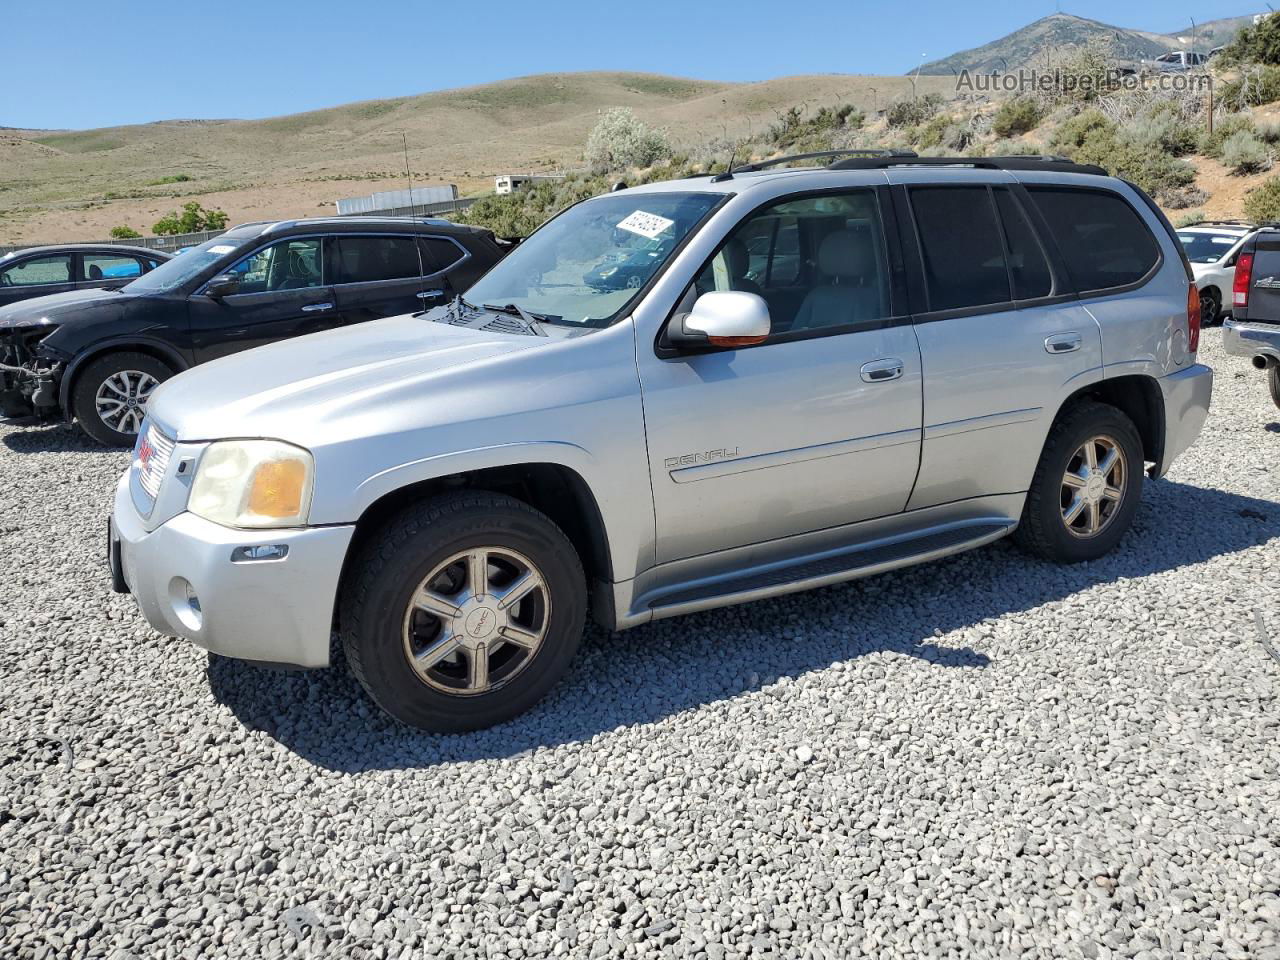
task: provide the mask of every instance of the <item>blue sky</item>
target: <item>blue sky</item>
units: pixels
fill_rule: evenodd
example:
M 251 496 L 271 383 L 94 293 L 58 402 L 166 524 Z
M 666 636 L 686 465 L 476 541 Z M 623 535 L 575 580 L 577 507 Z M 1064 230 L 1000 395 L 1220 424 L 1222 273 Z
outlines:
M 0 127 L 84 128 L 176 118 L 264 117 L 367 99 L 411 94 L 542 72 L 615 69 L 647 71 L 722 81 L 748 81 L 801 73 L 904 73 L 920 62 L 990 41 L 1056 9 L 1055 4 L 1009 4 L 1007 0 L 860 2 L 856 0 L 707 0 L 703 2 L 567 0 L 518 3 L 490 0 L 440 3 L 423 0 L 243 0 L 104 3 L 99 0 L 11 0 L 0 20 L 0 48 L 5 66 L 5 94 L 0 100 Z M 1205 20 L 1251 12 L 1249 6 L 1212 0 L 1136 0 L 1066 5 L 1063 11 L 1121 26 L 1163 32 L 1189 28 L 1189 16 Z

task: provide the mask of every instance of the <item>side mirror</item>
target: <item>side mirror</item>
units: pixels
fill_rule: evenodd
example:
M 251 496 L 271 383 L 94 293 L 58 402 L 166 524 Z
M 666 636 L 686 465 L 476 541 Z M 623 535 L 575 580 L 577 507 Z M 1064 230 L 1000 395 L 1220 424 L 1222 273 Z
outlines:
M 229 273 L 216 276 L 206 283 L 205 294 L 212 299 L 218 299 L 235 294 L 238 290 L 242 279 L 238 275 Z
M 697 299 L 690 313 L 676 315 L 668 326 L 667 337 L 674 346 L 689 347 L 742 347 L 756 345 L 766 340 L 771 330 L 769 310 L 765 301 L 756 294 L 738 291 L 708 292 Z

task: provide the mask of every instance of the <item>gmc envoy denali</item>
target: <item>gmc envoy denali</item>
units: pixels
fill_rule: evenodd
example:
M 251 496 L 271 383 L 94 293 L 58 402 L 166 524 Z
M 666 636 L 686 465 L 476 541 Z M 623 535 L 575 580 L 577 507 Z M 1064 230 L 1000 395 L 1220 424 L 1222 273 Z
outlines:
M 1065 563 L 1107 553 L 1131 526 L 1146 475 L 1159 478 L 1196 437 L 1207 415 L 1213 373 L 1196 362 L 1200 301 L 1179 241 L 1151 201 L 1131 184 L 1056 158 L 951 159 L 862 153 L 816 168 L 785 167 L 786 157 L 720 174 L 626 188 L 577 204 L 546 223 L 461 296 L 435 308 L 263 347 L 182 372 L 153 393 L 131 467 L 118 486 L 109 538 L 114 587 L 132 592 L 152 625 L 222 656 L 308 667 L 326 667 L 335 626 L 354 674 L 379 706 L 406 723 L 441 732 L 481 728 L 528 710 L 569 667 L 589 613 L 608 629 L 843 581 L 967 550 L 1012 533 L 1031 554 Z M 644 264 L 639 284 L 595 284 L 597 272 L 619 262 Z

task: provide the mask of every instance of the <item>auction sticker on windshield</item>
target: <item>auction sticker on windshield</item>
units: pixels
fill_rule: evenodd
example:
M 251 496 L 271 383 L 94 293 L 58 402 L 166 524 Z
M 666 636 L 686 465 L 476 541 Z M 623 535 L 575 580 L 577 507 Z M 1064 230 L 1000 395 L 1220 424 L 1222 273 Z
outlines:
M 208 252 L 217 255 L 223 255 L 231 252 L 235 249 L 235 245 L 216 245 L 209 248 Z
M 618 223 L 617 227 L 642 236 L 650 240 L 654 239 L 669 228 L 674 225 L 674 221 L 645 211 L 636 210 Z

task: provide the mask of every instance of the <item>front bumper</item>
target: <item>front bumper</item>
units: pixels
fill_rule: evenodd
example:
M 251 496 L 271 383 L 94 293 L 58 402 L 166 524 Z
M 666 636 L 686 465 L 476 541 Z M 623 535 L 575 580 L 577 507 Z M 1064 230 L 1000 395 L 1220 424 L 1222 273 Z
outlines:
M 1223 341 L 1226 352 L 1231 355 L 1250 358 L 1257 356 L 1262 356 L 1280 362 L 1280 324 L 1251 323 L 1228 320 L 1223 324 Z
M 113 563 L 150 624 L 161 633 L 190 640 L 203 649 L 228 657 L 305 667 L 328 666 L 332 618 L 341 570 L 355 526 L 341 526 L 252 531 L 231 529 L 182 511 L 148 533 L 131 498 L 126 474 L 117 488 L 112 523 Z M 231 561 L 232 552 L 239 546 L 280 545 L 288 548 L 284 559 Z M 189 603 L 187 583 L 198 600 L 198 606 Z
M 1213 370 L 1202 364 L 1195 364 L 1158 380 L 1163 395 L 1165 420 L 1165 441 L 1161 459 L 1151 474 L 1155 477 L 1163 476 L 1177 457 L 1195 442 L 1207 417 L 1212 392 Z

